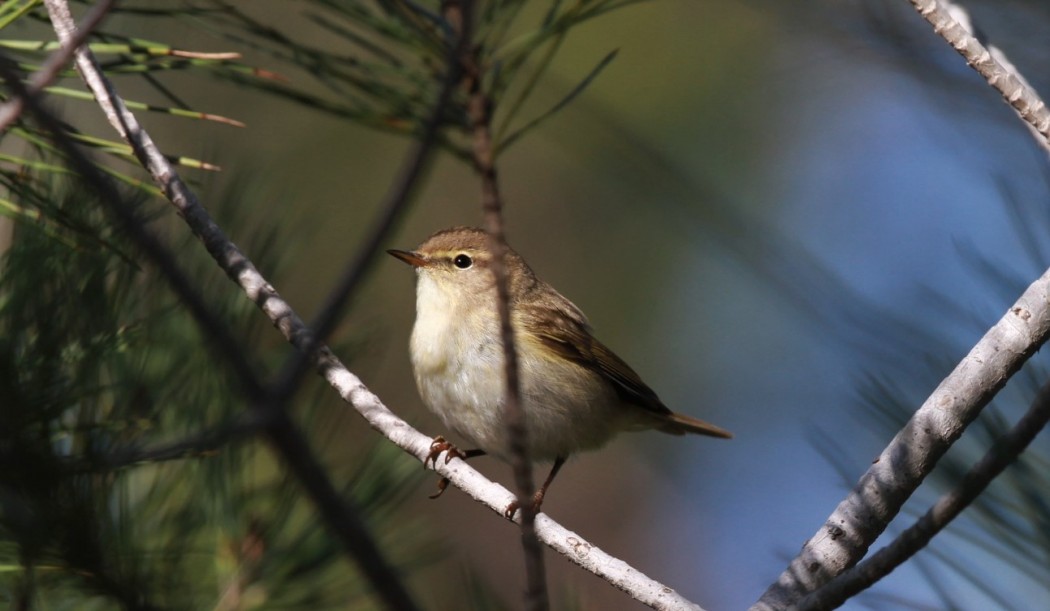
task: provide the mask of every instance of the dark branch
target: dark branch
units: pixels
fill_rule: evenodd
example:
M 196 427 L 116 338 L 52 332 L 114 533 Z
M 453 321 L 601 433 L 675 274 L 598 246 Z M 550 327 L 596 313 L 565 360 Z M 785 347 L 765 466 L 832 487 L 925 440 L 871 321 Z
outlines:
M 505 373 L 504 420 L 507 428 L 518 506 L 521 512 L 522 545 L 525 559 L 526 579 L 526 608 L 535 611 L 542 611 L 549 608 L 542 549 L 535 527 L 536 513 L 532 503 L 534 484 L 531 460 L 529 456 L 525 413 L 521 404 L 518 354 L 516 349 L 510 312 L 508 279 L 505 260 L 508 249 L 506 241 L 502 211 L 503 204 L 499 192 L 491 129 L 492 101 L 484 90 L 479 62 L 480 49 L 475 49 L 462 56 L 469 96 L 468 109 L 473 138 L 473 162 L 482 182 L 482 208 L 492 256 L 491 270 L 494 276 L 501 338 L 504 353 Z
M 183 440 L 152 448 L 127 448 L 101 456 L 93 456 L 86 460 L 78 460 L 71 469 L 75 472 L 91 472 L 100 469 L 121 469 L 145 464 L 214 456 L 225 446 L 231 443 L 254 435 L 270 424 L 262 416 L 260 411 L 244 412 L 233 422 Z

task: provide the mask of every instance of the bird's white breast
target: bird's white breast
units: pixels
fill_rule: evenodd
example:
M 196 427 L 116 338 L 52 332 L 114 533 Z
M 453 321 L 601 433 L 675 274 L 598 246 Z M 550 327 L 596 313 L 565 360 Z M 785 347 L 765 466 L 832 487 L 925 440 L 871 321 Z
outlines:
M 417 289 L 417 316 L 411 339 L 411 355 L 418 389 L 425 404 L 454 432 L 472 445 L 498 457 L 507 458 L 506 424 L 503 419 L 504 389 L 504 361 L 494 304 L 484 299 L 458 299 L 425 273 L 419 273 Z M 518 333 L 517 340 L 520 370 L 522 405 L 525 411 L 531 455 L 536 459 L 546 460 L 602 445 L 622 425 L 618 417 L 620 403 L 610 385 L 599 377 L 576 364 L 549 352 Z
M 492 330 L 484 327 L 492 323 L 492 315 L 477 311 L 444 290 L 426 274 L 419 275 L 417 291 L 417 316 L 411 339 L 411 351 L 417 386 L 425 404 L 459 435 L 482 448 L 489 445 L 486 432 L 497 427 L 499 402 L 502 393 L 501 354 L 481 338 L 493 336 Z

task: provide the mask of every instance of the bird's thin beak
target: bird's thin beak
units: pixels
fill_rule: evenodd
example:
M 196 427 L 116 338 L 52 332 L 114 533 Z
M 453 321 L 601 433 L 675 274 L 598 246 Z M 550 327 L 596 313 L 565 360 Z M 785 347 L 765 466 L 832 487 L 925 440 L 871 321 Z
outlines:
M 409 251 L 391 249 L 386 252 L 396 258 L 412 266 L 417 268 L 425 266 L 427 264 L 427 260 L 417 253 Z

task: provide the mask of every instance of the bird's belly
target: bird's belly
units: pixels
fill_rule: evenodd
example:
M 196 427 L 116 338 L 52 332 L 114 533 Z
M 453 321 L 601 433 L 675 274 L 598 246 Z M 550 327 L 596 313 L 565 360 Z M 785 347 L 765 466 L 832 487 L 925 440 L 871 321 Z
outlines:
M 556 356 L 529 356 L 536 350 L 527 350 L 519 358 L 521 403 L 525 413 L 530 454 L 534 460 L 550 460 L 601 446 L 618 430 L 623 428 L 617 417 L 620 411 L 619 400 L 611 386 L 596 375 Z M 507 428 L 503 410 L 505 398 L 504 381 L 505 376 L 501 345 L 460 346 L 453 350 L 419 350 L 422 346 L 416 345 L 414 364 L 417 384 L 424 403 L 453 431 L 471 445 L 505 460 L 510 459 Z

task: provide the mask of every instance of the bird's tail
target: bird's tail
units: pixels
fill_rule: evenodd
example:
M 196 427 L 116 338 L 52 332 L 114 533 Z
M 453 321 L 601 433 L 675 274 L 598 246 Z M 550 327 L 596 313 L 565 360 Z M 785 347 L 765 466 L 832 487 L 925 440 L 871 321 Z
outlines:
M 672 434 L 679 435 L 687 433 L 697 434 L 721 438 L 731 438 L 734 436 L 728 431 L 709 423 L 692 417 L 673 412 L 666 415 L 662 426 L 658 427 L 660 431 Z

